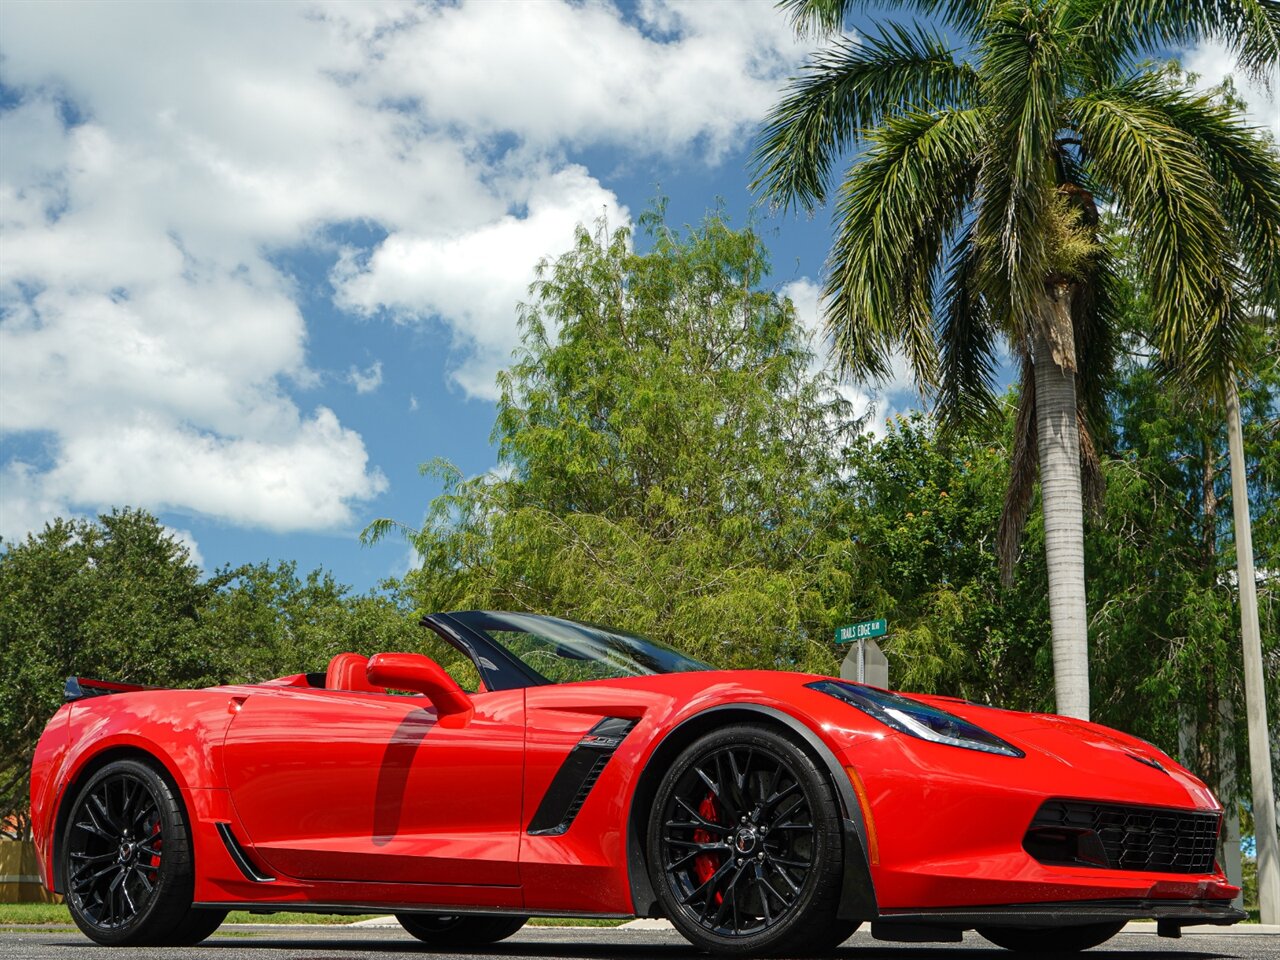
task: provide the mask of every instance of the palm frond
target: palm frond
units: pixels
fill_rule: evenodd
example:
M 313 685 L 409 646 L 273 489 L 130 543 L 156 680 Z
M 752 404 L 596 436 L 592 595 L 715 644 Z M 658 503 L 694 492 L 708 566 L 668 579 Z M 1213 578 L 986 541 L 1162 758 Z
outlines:
M 778 0 L 776 6 L 786 14 L 797 34 L 802 35 L 825 35 L 841 31 L 848 16 L 859 4 L 851 0 Z
M 787 14 L 796 32 L 802 35 L 810 34 L 827 35 L 842 30 L 850 15 L 855 11 L 884 6 L 867 0 L 778 0 L 776 5 Z M 905 4 L 927 14 L 940 16 L 958 30 L 973 31 L 992 4 L 991 0 L 908 0 Z
M 970 228 L 955 242 L 941 293 L 941 308 L 937 336 L 940 352 L 939 381 L 936 399 L 936 415 L 944 429 L 953 430 L 986 420 L 997 412 L 994 384 L 996 361 L 995 345 L 999 332 L 993 321 L 989 305 L 978 287 L 981 253 Z
M 1233 243 L 1224 214 L 1224 193 L 1194 138 L 1170 125 L 1168 116 L 1122 86 L 1078 96 L 1065 105 L 1065 112 L 1088 146 L 1087 160 L 1096 179 L 1108 184 L 1122 216 L 1131 226 L 1133 246 L 1147 276 L 1158 350 L 1194 378 L 1203 374 L 1218 355 L 1229 354 L 1238 334 L 1236 296 L 1241 277 L 1233 259 Z
M 1117 350 L 1116 336 L 1122 321 L 1120 314 L 1121 294 L 1124 282 L 1116 273 L 1111 254 L 1105 250 L 1093 259 L 1072 303 L 1072 318 L 1078 364 L 1076 382 L 1077 404 L 1085 429 L 1102 436 L 1110 415 L 1107 404 L 1116 364 Z
M 1160 55 L 1164 50 L 1186 48 L 1203 39 L 1215 39 L 1225 44 L 1236 56 L 1241 67 L 1252 77 L 1269 82 L 1268 74 L 1280 61 L 1280 0 L 1083 0 L 1069 5 L 1080 25 L 1082 37 L 1100 67 L 1113 70 L 1144 55 Z
M 964 211 L 972 198 L 984 128 L 983 113 L 975 110 L 954 110 L 892 117 L 872 135 L 869 149 L 842 184 L 836 211 L 837 232 L 830 255 L 825 293 L 828 303 L 827 316 L 835 351 L 843 372 L 873 379 L 888 377 L 890 352 L 895 348 L 904 348 L 922 387 L 931 388 L 937 380 L 937 354 L 932 321 L 933 279 L 949 238 L 959 228 Z
M 979 243 L 994 254 L 989 263 L 996 267 L 985 280 L 993 297 L 1007 303 L 1015 316 L 1034 316 L 1043 297 L 1050 253 L 1041 225 L 1046 221 L 1056 184 L 1056 136 L 1059 126 L 1058 106 L 1063 92 L 1061 62 L 1067 52 L 1055 5 L 1048 4 L 1035 8 L 1025 3 L 1008 0 L 996 4 L 984 22 L 983 55 L 980 71 L 982 99 L 993 108 L 992 133 L 982 165 L 980 217 L 977 226 Z
M 1084 506 L 1095 519 L 1101 515 L 1105 496 L 1105 480 L 1103 475 L 1099 456 L 1093 435 L 1084 412 L 1078 408 L 1077 418 L 1082 494 Z
M 1104 435 L 1109 414 L 1107 403 L 1116 364 L 1116 332 L 1121 321 L 1119 314 L 1119 279 L 1106 247 L 1098 244 L 1077 284 L 1071 307 L 1072 326 L 1076 361 L 1076 398 L 1082 492 L 1085 506 L 1095 518 L 1101 514 L 1105 492 L 1105 482 L 1095 437 Z
M 752 161 L 755 177 L 752 187 L 784 209 L 794 204 L 810 210 L 826 201 L 826 185 L 833 166 L 845 151 L 862 139 L 866 129 L 880 124 L 886 113 L 911 110 L 927 110 L 968 105 L 977 91 L 977 77 L 970 65 L 958 63 L 942 37 L 921 27 L 890 24 L 879 34 L 854 41 L 840 39 L 816 54 L 768 117 Z
M 1012 585 L 1026 520 L 1030 510 L 1039 467 L 1034 364 L 1029 352 L 1023 351 L 1021 364 L 1018 399 L 1013 436 L 1013 450 L 1010 463 L 1010 480 L 1006 492 L 997 534 L 996 546 L 1002 582 L 1007 586 Z
M 1152 77 L 1136 77 L 1124 85 L 1135 102 L 1142 103 L 1171 126 L 1195 141 L 1215 180 L 1221 185 L 1226 216 L 1233 235 L 1238 236 L 1243 262 L 1260 302 L 1280 302 L 1280 157 L 1264 132 L 1247 125 L 1229 105 L 1209 93 L 1200 93 L 1178 88 Z

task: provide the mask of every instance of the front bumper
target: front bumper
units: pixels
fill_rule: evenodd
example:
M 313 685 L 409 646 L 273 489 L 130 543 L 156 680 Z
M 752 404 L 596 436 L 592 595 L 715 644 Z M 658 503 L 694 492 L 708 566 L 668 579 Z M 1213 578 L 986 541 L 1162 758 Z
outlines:
M 1234 907 L 1231 900 L 1172 900 L 1131 899 L 1127 900 L 1102 900 L 993 906 L 974 908 L 948 908 L 881 911 L 877 923 L 946 928 L 962 930 L 985 926 L 998 927 L 1046 928 L 1134 920 L 1156 920 L 1161 936 L 1178 936 L 1181 926 L 1205 924 L 1230 925 L 1246 918 L 1246 913 Z
M 1246 914 L 1232 906 L 1231 901 L 1133 899 L 1009 905 L 974 908 L 952 908 L 883 911 L 871 925 L 871 934 L 878 940 L 897 942 L 961 942 L 965 930 L 989 928 L 1018 928 L 1030 930 L 1051 930 L 1097 924 L 1123 923 L 1133 920 L 1155 920 L 1159 937 L 1180 938 L 1184 926 L 1206 924 L 1227 926 L 1246 918 Z

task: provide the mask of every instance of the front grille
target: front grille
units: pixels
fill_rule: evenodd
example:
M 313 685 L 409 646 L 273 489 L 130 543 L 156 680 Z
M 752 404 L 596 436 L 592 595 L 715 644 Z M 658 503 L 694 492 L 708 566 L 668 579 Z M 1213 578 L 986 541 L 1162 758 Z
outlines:
M 1024 849 L 1042 863 L 1085 865 L 1117 869 L 1192 874 L 1213 872 L 1220 819 L 1219 813 L 1182 811 L 1162 808 L 1061 800 L 1049 800 L 1041 806 L 1024 838 Z

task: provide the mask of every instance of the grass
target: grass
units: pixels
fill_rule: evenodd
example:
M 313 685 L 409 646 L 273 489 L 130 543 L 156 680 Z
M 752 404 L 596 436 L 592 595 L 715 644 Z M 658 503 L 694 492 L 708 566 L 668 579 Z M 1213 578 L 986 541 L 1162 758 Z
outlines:
M 257 914 L 246 911 L 231 911 L 223 923 L 230 924 L 274 924 L 297 925 L 341 925 L 369 919 L 380 914 L 342 915 L 293 912 L 282 912 L 266 914 Z
M 19 925 L 31 932 L 38 932 L 36 928 L 72 924 L 71 917 L 63 904 L 43 903 L 25 903 L 21 904 L 0 904 L 0 926 Z M 244 911 L 231 911 L 224 923 L 231 924 L 344 925 L 383 914 L 342 915 L 290 912 L 255 914 Z M 609 919 L 535 918 L 529 922 L 535 926 L 613 927 L 626 921 Z
M 68 924 L 72 922 L 66 907 L 61 904 L 45 903 L 24 903 L 20 904 L 0 904 L 0 924 L 42 925 L 57 924 Z

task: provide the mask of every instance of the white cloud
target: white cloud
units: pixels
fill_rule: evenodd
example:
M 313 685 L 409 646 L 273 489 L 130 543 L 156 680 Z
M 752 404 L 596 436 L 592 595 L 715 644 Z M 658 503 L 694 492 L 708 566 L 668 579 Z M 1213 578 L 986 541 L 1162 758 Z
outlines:
M 383 66 L 412 95 L 419 97 L 429 118 L 483 135 L 514 134 L 527 143 L 544 146 L 613 142 L 641 152 L 682 152 L 692 140 L 703 139 L 713 160 L 771 107 L 779 87 L 807 50 L 769 0 L 713 4 L 700 0 L 643 0 L 636 10 L 638 23 L 625 21 L 613 3 L 587 0 L 580 2 L 467 3 L 424 7 L 417 24 L 386 39 Z
M 59 515 L 69 517 L 73 514 L 68 505 L 42 484 L 39 471 L 30 464 L 14 459 L 0 466 L 0 538 L 10 543 L 19 542 L 28 534 L 41 530 L 45 522 Z
M 0 114 L 0 437 L 35 432 L 46 438 L 47 463 L 1 462 L 0 527 L 9 536 L 53 515 L 123 503 L 208 514 L 238 523 L 287 530 L 350 525 L 358 506 L 387 488 L 360 438 L 325 407 L 299 397 L 322 382 L 309 356 L 300 292 L 272 259 L 278 250 L 325 249 L 332 227 L 358 223 L 385 240 L 345 252 L 334 271 L 338 304 L 354 312 L 445 325 L 453 337 L 452 379 L 470 396 L 493 397 L 493 378 L 516 342 L 515 303 L 524 297 L 534 261 L 567 249 L 574 225 L 604 215 L 625 224 L 628 211 L 587 169 L 565 162 L 567 148 L 606 144 L 641 153 L 693 153 L 711 161 L 746 136 L 804 52 L 768 0 L 734 5 L 644 0 L 629 19 L 604 0 L 528 3 L 114 3 L 65 6 L 9 0 L 0 48 L 0 79 L 21 101 Z M 376 366 L 350 374 L 358 391 L 381 373 Z
M 79 516 L 66 502 L 51 497 L 47 488 L 30 465 L 17 460 L 13 460 L 0 467 L 0 538 L 10 543 L 20 542 L 29 533 L 35 533 L 42 529 L 45 522 L 57 515 L 69 519 Z M 205 562 L 195 537 L 189 530 L 164 526 L 164 534 L 187 550 L 189 562 L 203 569 Z
M 341 307 L 368 315 L 385 308 L 402 320 L 449 317 L 455 342 L 465 360 L 452 374 L 469 396 L 496 398 L 495 373 L 506 365 L 517 342 L 516 304 L 525 299 L 539 259 L 569 249 L 576 227 L 604 216 L 611 225 L 625 224 L 630 217 L 611 192 L 602 188 L 582 167 L 572 166 L 527 184 L 528 192 L 521 195 L 525 216 L 505 215 L 479 226 L 463 236 L 437 236 L 408 232 L 391 234 L 366 258 L 349 249 L 335 268 L 332 278 Z
M 1183 55 L 1183 65 L 1186 70 L 1198 75 L 1198 86 L 1204 90 L 1221 84 L 1225 78 L 1231 77 L 1238 93 L 1247 105 L 1247 119 L 1254 125 L 1270 130 L 1273 135 L 1280 139 L 1280 100 L 1276 100 L 1280 87 L 1280 70 L 1275 71 L 1270 90 L 1240 70 L 1234 56 L 1220 40 L 1209 40 L 1194 47 Z
M 383 380 L 382 365 L 381 361 L 375 361 L 363 370 L 352 365 L 347 376 L 347 381 L 354 386 L 358 394 L 366 394 L 375 391 L 381 384 Z
M 199 549 L 198 543 L 191 531 L 184 529 L 178 529 L 166 526 L 163 531 L 168 538 L 186 550 L 188 562 L 194 566 L 203 570 L 205 563 L 204 559 Z

